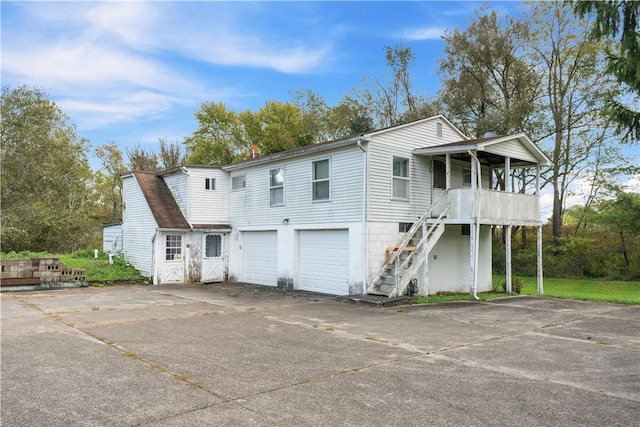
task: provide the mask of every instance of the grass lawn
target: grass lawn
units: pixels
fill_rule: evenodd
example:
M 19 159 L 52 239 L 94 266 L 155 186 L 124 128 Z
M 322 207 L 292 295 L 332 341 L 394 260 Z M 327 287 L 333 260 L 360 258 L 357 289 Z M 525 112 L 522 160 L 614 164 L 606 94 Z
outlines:
M 578 279 L 550 278 L 545 277 L 543 283 L 544 296 L 549 296 L 574 299 L 640 305 L 640 281 L 624 281 L 602 280 Z M 528 295 L 537 295 L 537 279 L 534 277 L 520 277 L 524 285 L 521 293 Z M 498 280 L 505 280 L 503 276 Z M 495 281 L 497 276 L 493 276 Z
M 640 305 L 640 281 L 623 281 L 555 278 L 544 277 L 544 296 L 570 299 Z M 416 303 L 437 303 L 451 301 L 471 300 L 469 293 L 455 294 L 431 295 L 426 298 L 418 297 Z M 537 279 L 533 277 L 519 277 L 524 285 L 521 292 L 522 295 L 537 295 Z M 505 293 L 487 292 L 482 292 L 477 294 L 480 300 L 485 300 L 505 297 Z M 504 283 L 505 275 L 493 275 L 493 283 Z
M 44 252 L 23 252 L 17 253 L 13 252 L 0 254 L 0 258 L 5 259 L 26 259 L 32 257 L 52 257 L 57 258 L 69 268 L 82 269 L 85 271 L 85 276 L 87 281 L 95 285 L 107 285 L 131 281 L 143 283 L 145 279 L 132 266 L 128 266 L 123 259 L 113 258 L 114 263 L 109 265 L 109 259 L 106 253 L 100 252 L 98 258 L 94 258 L 94 254 L 92 250 L 82 250 L 71 254 L 52 254 Z

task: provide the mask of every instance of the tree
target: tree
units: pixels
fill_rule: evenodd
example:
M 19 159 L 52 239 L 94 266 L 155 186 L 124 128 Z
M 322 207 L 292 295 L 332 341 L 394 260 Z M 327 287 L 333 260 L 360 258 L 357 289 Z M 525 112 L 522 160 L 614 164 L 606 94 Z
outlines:
M 169 169 L 174 168 L 179 166 L 185 162 L 185 157 L 183 154 L 183 150 L 180 144 L 176 141 L 172 143 L 167 142 L 166 138 L 159 138 L 160 151 L 158 156 L 163 169 Z
M 95 216 L 100 219 L 104 223 L 114 223 L 120 221 L 122 217 L 122 181 L 121 174 L 127 172 L 124 163 L 122 153 L 114 141 L 111 141 L 95 149 L 95 156 L 100 159 L 103 168 L 95 173 L 95 189 L 99 195 Z
M 162 169 L 158 161 L 158 155 L 152 151 L 146 149 L 139 143 L 137 143 L 134 148 L 127 148 L 126 152 L 129 160 L 128 166 L 130 170 L 157 172 Z
M 372 118 L 375 127 L 386 127 L 430 116 L 437 113 L 438 109 L 434 101 L 416 91 L 413 86 L 413 80 L 410 69 L 416 64 L 416 59 L 410 47 L 400 45 L 393 47 L 385 45 L 385 64 L 387 71 L 381 78 L 375 76 L 371 78 L 367 77 L 362 78 L 363 88 L 353 90 L 352 94 L 345 97 L 343 103 L 364 112 L 357 121 L 361 123 L 363 118 Z
M 493 132 L 502 135 L 518 132 L 529 132 L 537 126 L 536 114 L 536 102 L 541 90 L 539 74 L 533 62 L 527 59 L 524 54 L 529 43 L 529 26 L 527 22 L 509 18 L 501 19 L 496 11 L 487 12 L 485 6 L 476 11 L 476 17 L 464 31 L 456 30 L 443 36 L 445 43 L 444 58 L 440 60 L 439 73 L 443 80 L 440 97 L 449 115 L 466 134 L 481 138 L 486 132 Z
M 249 146 L 243 136 L 244 130 L 239 116 L 232 110 L 228 110 L 224 103 L 205 102 L 195 114 L 198 125 L 198 129 L 189 137 L 185 138 L 184 143 L 186 147 L 188 162 L 196 164 L 210 164 L 225 165 L 248 157 Z
M 94 196 L 91 188 L 92 176 L 86 154 L 89 142 L 77 136 L 75 126 L 68 123 L 69 119 L 54 102 L 50 101 L 44 90 L 23 86 L 13 89 L 3 85 L 1 100 L 1 154 L 0 165 L 1 179 L 0 184 L 2 211 L 1 243 L 3 251 L 18 251 L 22 250 L 64 252 L 75 250 L 87 244 L 93 236 L 88 231 L 92 226 L 90 216 L 94 203 Z
M 292 93 L 292 101 L 301 111 L 303 115 L 303 120 L 306 132 L 312 135 L 314 142 L 320 142 L 334 140 L 351 135 L 364 132 L 373 129 L 373 123 L 370 117 L 367 116 L 363 108 L 356 103 L 350 101 L 346 98 L 341 100 L 339 104 L 333 107 L 328 106 L 325 100 L 321 95 L 309 90 L 298 90 Z
M 293 104 L 276 101 L 267 101 L 263 107 L 256 113 L 246 111 L 240 114 L 240 118 L 248 144 L 247 146 L 254 144 L 259 147 L 260 155 L 267 155 L 308 145 L 314 142 L 314 135 L 305 125 L 304 117 L 301 110 Z
M 607 63 L 606 72 L 614 76 L 618 82 L 628 90 L 622 90 L 622 96 L 610 93 L 606 94 L 605 113 L 618 124 L 617 130 L 619 134 L 623 134 L 625 140 L 640 140 L 640 111 L 635 110 L 630 103 L 626 103 L 622 100 L 625 94 L 632 93 L 636 109 L 640 88 L 640 37 L 637 30 L 640 11 L 640 2 L 627 0 L 591 1 L 582 1 L 574 1 L 574 11 L 582 18 L 589 14 L 595 14 L 591 27 L 591 36 L 597 40 L 607 39 L 608 44 L 614 44 L 615 48 L 606 47 Z M 613 41 L 619 36 L 618 42 Z
M 554 242 L 558 244 L 561 235 L 565 201 L 571 180 L 575 178 L 580 167 L 590 160 L 592 151 L 597 141 L 592 130 L 597 127 L 601 105 L 598 104 L 598 94 L 609 90 L 609 83 L 600 72 L 598 53 L 602 50 L 600 43 L 590 40 L 585 30 L 586 21 L 576 21 L 567 3 L 553 2 L 531 2 L 525 17 L 533 23 L 531 56 L 539 64 L 545 89 L 543 107 L 549 118 L 551 125 L 548 132 L 552 140 L 550 154 L 553 164 L 548 177 L 553 189 L 553 212 L 552 217 Z M 537 139 L 544 137 L 545 130 L 541 129 Z

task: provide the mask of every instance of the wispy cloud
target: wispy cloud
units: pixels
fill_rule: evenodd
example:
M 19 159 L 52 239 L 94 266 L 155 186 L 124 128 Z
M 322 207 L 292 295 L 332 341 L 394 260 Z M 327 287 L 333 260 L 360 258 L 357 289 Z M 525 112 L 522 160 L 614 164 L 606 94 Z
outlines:
M 326 39 L 310 38 L 302 32 L 299 37 L 281 38 L 261 22 L 261 6 L 247 14 L 247 8 L 216 3 L 196 4 L 200 13 L 193 13 L 194 3 L 135 2 L 16 4 L 14 12 L 20 20 L 19 27 L 10 28 L 10 23 L 3 20 L 2 61 L 3 75 L 13 81 L 39 86 L 54 93 L 58 101 L 78 124 L 86 128 L 93 128 L 160 114 L 175 105 L 185 104 L 210 94 L 222 97 L 240 96 L 233 81 L 213 83 L 205 67 L 218 65 L 270 69 L 284 73 L 303 73 L 315 70 L 325 63 L 332 51 Z
M 414 41 L 427 40 L 440 40 L 446 29 L 443 27 L 424 27 L 422 28 L 407 29 L 401 32 L 399 36 L 403 39 Z

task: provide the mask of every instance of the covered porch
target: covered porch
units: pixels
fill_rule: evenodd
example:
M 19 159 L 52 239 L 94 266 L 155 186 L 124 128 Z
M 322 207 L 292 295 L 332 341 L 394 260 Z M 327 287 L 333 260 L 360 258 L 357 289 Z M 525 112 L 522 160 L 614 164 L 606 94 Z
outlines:
M 537 228 L 537 249 L 538 293 L 543 294 L 542 255 L 542 220 L 540 216 L 540 178 L 541 166 L 551 166 L 551 160 L 523 133 L 504 136 L 494 136 L 413 150 L 414 155 L 432 157 L 433 200 L 439 200 L 433 210 L 433 216 L 443 218 L 446 224 L 468 224 L 470 228 L 471 278 L 471 293 L 476 297 L 477 271 L 480 225 L 504 226 L 506 248 L 506 292 L 511 293 L 511 235 L 513 226 L 528 226 Z M 462 180 L 452 174 L 453 164 L 463 165 Z

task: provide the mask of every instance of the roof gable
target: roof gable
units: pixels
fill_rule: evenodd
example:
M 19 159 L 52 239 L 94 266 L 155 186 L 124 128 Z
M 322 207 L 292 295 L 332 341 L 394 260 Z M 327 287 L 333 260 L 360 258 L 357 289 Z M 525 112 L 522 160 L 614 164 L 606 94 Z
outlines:
M 425 155 L 437 155 L 463 153 L 469 150 L 474 151 L 491 153 L 503 157 L 508 157 L 528 163 L 533 164 L 539 164 L 545 166 L 549 166 L 553 163 L 544 152 L 523 133 L 502 136 L 496 136 L 470 140 L 465 140 L 433 147 L 422 148 L 414 150 L 414 154 Z
M 151 172 L 133 172 L 143 194 L 159 228 L 191 229 L 189 223 L 187 222 L 164 180 L 155 173 Z
M 316 143 L 301 147 L 296 148 L 251 159 L 242 160 L 238 162 L 223 166 L 222 169 L 227 171 L 245 168 L 274 161 L 278 161 L 284 158 L 288 159 L 310 153 L 340 148 L 349 145 L 354 145 L 364 141 L 368 141 L 373 137 L 387 133 L 414 126 L 418 126 L 424 123 L 437 120 L 443 123 L 450 128 L 463 139 L 467 138 L 464 134 L 442 115 L 434 116 L 405 123 L 352 135 L 335 140 Z

